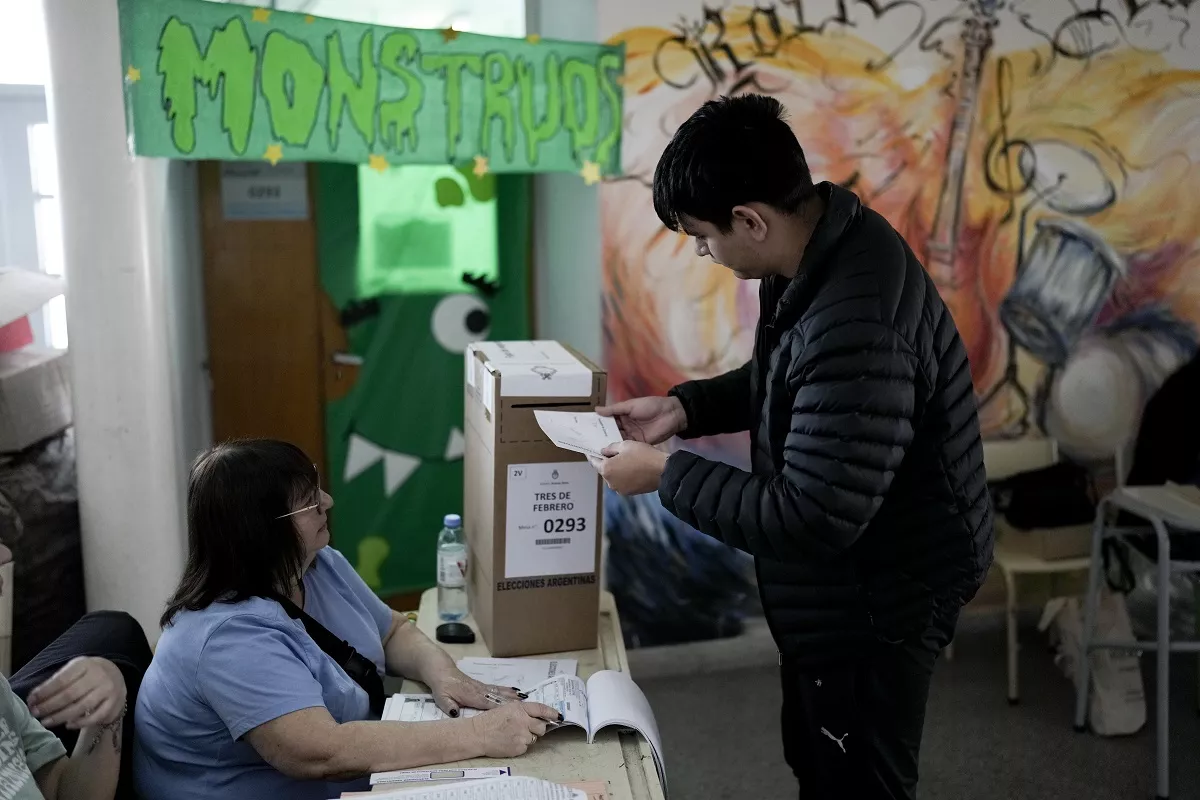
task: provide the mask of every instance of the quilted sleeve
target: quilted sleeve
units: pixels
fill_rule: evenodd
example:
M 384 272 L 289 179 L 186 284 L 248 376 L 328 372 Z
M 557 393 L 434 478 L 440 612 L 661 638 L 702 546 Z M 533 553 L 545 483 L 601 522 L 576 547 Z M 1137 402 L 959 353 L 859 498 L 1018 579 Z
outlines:
M 747 430 L 751 424 L 750 401 L 750 363 L 741 367 L 710 379 L 688 382 L 674 388 L 668 393 L 681 401 L 688 418 L 688 428 L 680 436 L 686 439 L 729 433 L 737 433 Z
M 787 378 L 795 390 L 789 431 L 783 444 L 783 469 L 771 477 L 753 474 L 682 451 L 671 455 L 660 486 L 660 497 L 665 507 L 686 523 L 715 538 L 754 555 L 785 562 L 828 557 L 849 548 L 863 532 L 879 508 L 913 439 L 919 365 L 914 351 L 889 326 L 873 322 L 848 321 L 831 328 L 807 345 Z

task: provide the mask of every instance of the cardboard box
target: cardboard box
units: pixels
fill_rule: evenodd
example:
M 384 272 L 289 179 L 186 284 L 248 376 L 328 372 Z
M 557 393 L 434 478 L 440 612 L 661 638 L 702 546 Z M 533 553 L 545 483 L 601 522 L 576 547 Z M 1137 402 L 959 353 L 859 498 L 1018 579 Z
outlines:
M 544 436 L 533 415 L 536 408 L 590 412 L 606 398 L 607 376 L 600 368 L 556 342 L 481 342 L 468 348 L 466 361 L 464 526 L 470 551 L 469 592 L 472 613 L 493 657 L 509 657 L 596 647 L 600 589 L 599 582 L 603 495 L 599 476 L 583 456 L 558 449 Z
M 1005 545 L 1015 551 L 1050 561 L 1089 556 L 1091 549 L 1092 524 L 1023 530 L 1012 526 L 1002 515 L 997 515 L 995 522 L 997 536 L 1004 541 Z
M 0 452 L 14 452 L 22 450 L 69 427 L 73 421 L 66 351 L 28 347 L 17 351 L 0 354 Z

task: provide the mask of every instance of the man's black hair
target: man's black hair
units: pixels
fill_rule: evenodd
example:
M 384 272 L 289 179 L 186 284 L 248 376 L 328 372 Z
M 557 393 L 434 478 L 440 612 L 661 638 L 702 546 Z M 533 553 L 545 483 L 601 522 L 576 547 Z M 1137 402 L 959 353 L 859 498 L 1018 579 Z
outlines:
M 758 201 L 786 213 L 795 213 L 816 192 L 805 155 L 787 121 L 784 106 L 773 97 L 750 94 L 709 100 L 678 128 L 659 160 L 653 179 L 653 202 L 656 213 L 669 230 L 679 231 L 681 215 L 711 223 L 724 232 L 731 229 L 733 207 Z

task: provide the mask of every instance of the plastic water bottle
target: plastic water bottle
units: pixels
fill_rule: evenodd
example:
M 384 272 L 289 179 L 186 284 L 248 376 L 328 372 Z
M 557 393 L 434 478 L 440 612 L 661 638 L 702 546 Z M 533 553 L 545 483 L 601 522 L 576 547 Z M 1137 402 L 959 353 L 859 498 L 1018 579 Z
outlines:
M 468 600 L 466 582 L 467 564 L 467 550 L 461 516 L 454 514 L 449 514 L 444 517 L 444 527 L 438 538 L 437 547 L 438 581 L 438 605 L 440 618 L 444 621 L 457 621 L 462 619 L 468 614 Z

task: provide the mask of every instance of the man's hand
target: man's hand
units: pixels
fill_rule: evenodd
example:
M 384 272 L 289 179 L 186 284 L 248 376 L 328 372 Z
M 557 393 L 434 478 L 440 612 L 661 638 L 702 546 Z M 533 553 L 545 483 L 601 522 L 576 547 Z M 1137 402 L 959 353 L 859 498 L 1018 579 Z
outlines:
M 668 456 L 647 444 L 639 441 L 624 441 L 604 449 L 603 454 L 607 457 L 602 461 L 597 460 L 592 462 L 609 487 L 620 494 L 628 496 L 657 491 Z
M 33 690 L 29 696 L 30 713 L 47 728 L 65 726 L 69 729 L 80 729 L 111 724 L 120 718 L 125 711 L 126 687 L 121 672 L 113 663 L 105 659 L 93 657 L 79 657 L 70 661 L 47 681 Z
M 657 445 L 686 430 L 688 422 L 683 405 L 677 397 L 641 397 L 597 409 L 597 414 L 614 418 L 626 439 L 651 445 Z

